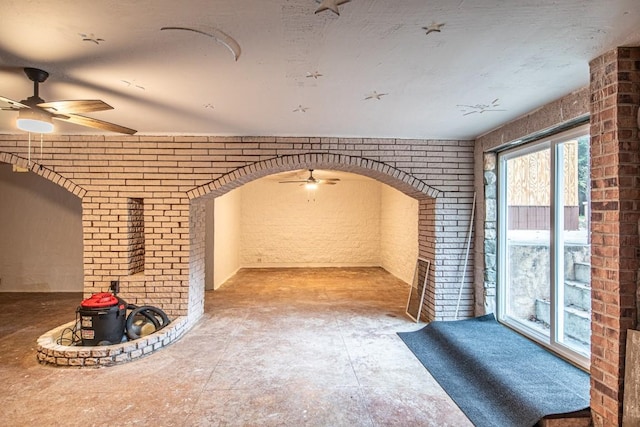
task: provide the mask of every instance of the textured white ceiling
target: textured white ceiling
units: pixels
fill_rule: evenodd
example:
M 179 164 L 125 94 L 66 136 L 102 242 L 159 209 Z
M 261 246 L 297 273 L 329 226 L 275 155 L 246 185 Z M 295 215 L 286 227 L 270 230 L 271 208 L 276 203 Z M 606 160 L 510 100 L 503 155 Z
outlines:
M 340 6 L 340 17 L 329 11 L 313 14 L 319 4 L 314 0 L 166 0 L 18 1 L 0 0 L 0 95 L 19 101 L 32 94 L 32 84 L 21 71 L 24 66 L 43 68 L 52 75 L 41 87 L 40 96 L 48 101 L 68 99 L 103 99 L 116 109 L 87 115 L 136 129 L 142 134 L 169 134 L 377 137 L 452 139 L 471 139 L 542 105 L 589 84 L 589 60 L 619 45 L 640 45 L 640 8 L 637 0 L 353 0 Z M 230 51 L 210 37 L 193 32 L 159 30 L 167 26 L 221 30 L 235 39 L 242 49 L 236 62 Z M 16 113 L 1 111 L 0 133 L 14 133 Z M 57 124 L 56 132 L 74 134 L 105 133 L 69 124 Z M 442 23 L 441 32 L 426 33 L 423 27 Z M 104 39 L 98 44 L 82 38 Z M 375 92 L 385 96 L 364 99 Z M 306 76 L 316 72 L 323 75 L 316 78 Z

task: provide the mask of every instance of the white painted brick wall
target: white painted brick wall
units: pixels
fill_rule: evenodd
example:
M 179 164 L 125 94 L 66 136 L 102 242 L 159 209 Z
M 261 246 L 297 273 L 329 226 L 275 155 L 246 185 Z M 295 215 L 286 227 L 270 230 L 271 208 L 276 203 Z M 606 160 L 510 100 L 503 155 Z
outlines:
M 380 217 L 381 222 L 380 229 L 381 237 L 380 252 L 381 266 L 386 270 L 407 283 L 412 283 L 418 254 L 418 201 L 403 194 L 382 183 L 381 189 L 380 208 L 381 212 Z
M 190 241 L 189 268 L 188 311 L 189 323 L 193 323 L 203 314 L 204 310 L 205 268 L 205 211 L 206 207 L 204 199 L 191 203 L 190 214 Z M 184 292 L 187 293 L 186 284 L 182 284 L 185 286 Z
M 213 285 L 216 289 L 233 275 L 241 268 L 240 260 L 241 246 L 241 223 L 242 217 L 241 213 L 242 187 L 215 199 L 213 216 L 214 224 L 214 235 L 212 249 L 214 259 L 213 262 Z
M 282 171 L 313 167 L 358 173 L 376 179 L 420 200 L 419 250 L 421 255 L 435 261 L 426 313 L 430 319 L 446 318 L 451 311 L 451 301 L 444 297 L 455 285 L 458 272 L 447 268 L 444 259 L 454 257 L 450 252 L 465 250 L 460 234 L 466 223 L 464 215 L 448 218 L 439 212 L 445 209 L 465 210 L 470 206 L 473 189 L 473 143 L 469 141 L 411 140 L 342 138 L 207 137 L 203 136 L 80 136 L 46 135 L 42 155 L 30 166 L 31 171 L 65 188 L 82 199 L 84 239 L 84 288 L 86 294 L 102 290 L 113 280 L 121 280 L 124 298 L 158 305 L 172 315 L 187 315 L 191 297 L 200 295 L 200 279 L 190 283 L 190 256 L 199 256 L 200 251 L 192 252 L 192 246 L 200 244 L 190 232 L 189 223 L 198 220 L 199 211 L 190 217 L 190 204 L 199 197 L 214 197 L 263 176 Z M 145 275 L 128 276 L 128 259 L 122 238 L 126 235 L 127 221 L 119 212 L 125 208 L 128 197 L 144 199 L 145 237 Z M 27 167 L 27 135 L 0 135 L 0 161 Z M 472 282 L 468 279 L 464 286 L 470 288 Z M 446 220 L 447 227 L 438 224 Z
M 345 180 L 334 186 L 320 186 L 315 192 L 294 184 L 280 184 L 274 180 L 258 180 L 242 186 L 241 255 L 240 263 L 244 267 L 346 266 L 380 266 L 380 184 L 371 180 Z

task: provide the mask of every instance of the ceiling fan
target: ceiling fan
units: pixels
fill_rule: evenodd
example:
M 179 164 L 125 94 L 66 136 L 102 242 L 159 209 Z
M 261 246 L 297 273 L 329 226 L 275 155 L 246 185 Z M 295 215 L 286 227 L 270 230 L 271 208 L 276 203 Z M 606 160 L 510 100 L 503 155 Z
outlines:
M 48 133 L 53 131 L 53 119 L 60 120 L 88 127 L 132 135 L 138 131 L 126 127 L 77 114 L 81 113 L 101 111 L 114 109 L 102 100 L 68 100 L 45 102 L 39 95 L 39 83 L 43 83 L 48 78 L 49 73 L 40 69 L 27 67 L 24 71 L 28 78 L 34 82 L 34 94 L 26 99 L 19 102 L 0 96 L 0 109 L 3 110 L 18 111 L 17 125 L 19 129 L 36 133 Z M 1 103 L 6 103 L 9 107 L 2 107 Z
M 336 178 L 318 179 L 313 176 L 314 169 L 308 169 L 309 173 L 309 177 L 303 180 L 295 180 L 279 181 L 279 183 L 297 183 L 301 185 L 305 185 L 306 188 L 311 189 L 315 189 L 320 184 L 335 185 L 341 179 Z

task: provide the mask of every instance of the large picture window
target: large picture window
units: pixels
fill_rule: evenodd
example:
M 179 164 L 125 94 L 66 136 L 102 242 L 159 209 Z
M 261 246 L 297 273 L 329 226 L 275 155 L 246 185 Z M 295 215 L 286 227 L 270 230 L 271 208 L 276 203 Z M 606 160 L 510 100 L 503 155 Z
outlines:
M 499 176 L 498 257 L 499 263 L 497 316 L 499 320 L 579 365 L 588 369 L 590 352 L 590 325 L 591 313 L 589 205 L 590 178 L 589 165 L 589 126 L 581 127 L 504 152 L 499 155 Z

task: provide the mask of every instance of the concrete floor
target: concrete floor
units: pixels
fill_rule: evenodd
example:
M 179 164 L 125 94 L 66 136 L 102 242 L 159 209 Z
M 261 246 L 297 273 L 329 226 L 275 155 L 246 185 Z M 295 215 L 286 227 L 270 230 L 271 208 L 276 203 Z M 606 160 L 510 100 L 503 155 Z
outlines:
M 82 296 L 76 294 L 1 294 L 0 301 L 0 422 L 3 426 L 118 426 L 122 425 L 167 426 L 472 426 L 395 333 L 421 328 L 404 315 L 408 286 L 379 268 L 351 268 L 347 269 L 284 269 L 242 270 L 218 290 L 207 292 L 204 317 L 185 337 L 168 347 L 143 359 L 123 365 L 96 369 L 57 368 L 38 364 L 35 355 L 35 341 L 39 335 L 72 319 Z

